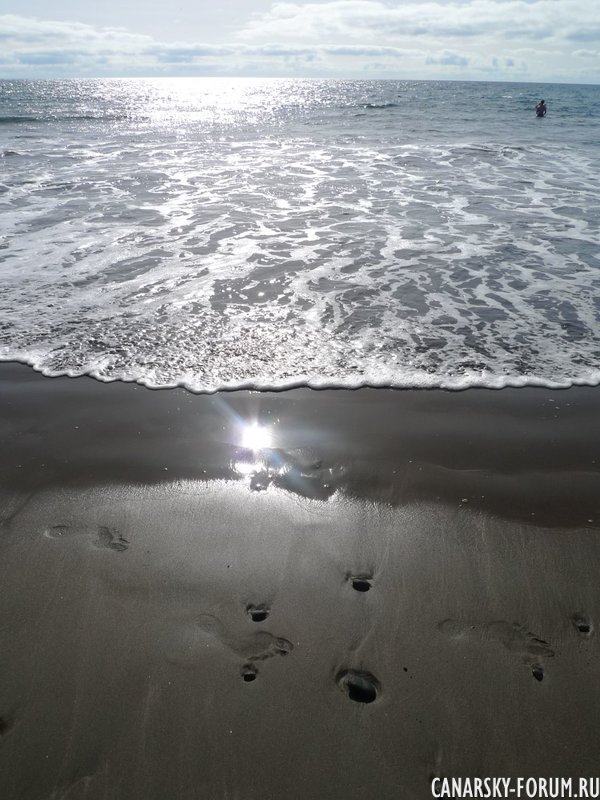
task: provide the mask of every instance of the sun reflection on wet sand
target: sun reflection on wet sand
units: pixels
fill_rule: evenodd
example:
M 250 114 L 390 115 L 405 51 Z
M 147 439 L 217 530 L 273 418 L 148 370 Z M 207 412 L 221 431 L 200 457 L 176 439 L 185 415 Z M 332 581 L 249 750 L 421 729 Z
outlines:
M 243 448 L 251 450 L 255 453 L 258 451 L 272 448 L 273 444 L 273 435 L 271 430 L 265 426 L 261 426 L 255 422 L 244 426 L 242 431 L 241 444 Z

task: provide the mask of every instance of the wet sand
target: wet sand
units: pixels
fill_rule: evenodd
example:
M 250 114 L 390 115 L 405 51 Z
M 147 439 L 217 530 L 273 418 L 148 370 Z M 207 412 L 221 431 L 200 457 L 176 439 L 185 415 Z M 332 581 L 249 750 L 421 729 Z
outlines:
M 46 379 L 23 365 L 5 364 L 0 367 L 0 792 L 1 800 L 161 800 L 301 798 L 429 798 L 432 776 L 595 776 L 600 698 L 597 677 L 600 606 L 600 422 L 598 389 L 427 392 L 378 390 L 192 395 L 182 390 L 151 391 L 142 387 L 80 379 Z M 273 434 L 270 448 L 243 448 L 244 427 L 256 421 Z

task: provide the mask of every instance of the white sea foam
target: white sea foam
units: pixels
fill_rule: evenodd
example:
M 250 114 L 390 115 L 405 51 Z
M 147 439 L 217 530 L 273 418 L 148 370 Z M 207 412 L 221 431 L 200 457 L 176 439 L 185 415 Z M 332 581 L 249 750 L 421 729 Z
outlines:
M 168 102 L 160 91 L 153 102 L 140 102 L 141 82 L 120 88 L 118 122 L 108 116 L 108 97 L 95 98 L 95 108 L 65 109 L 50 120 L 1 125 L 0 152 L 12 154 L 2 161 L 0 260 L 0 359 L 25 361 L 48 375 L 91 375 L 101 380 L 129 380 L 155 387 L 182 385 L 194 391 L 241 388 L 408 386 L 453 388 L 540 385 L 556 387 L 600 383 L 600 260 L 598 151 L 556 128 L 543 138 L 533 135 L 516 114 L 502 128 L 461 125 L 459 112 L 445 120 L 453 135 L 422 129 L 426 99 L 414 107 L 372 96 L 377 88 L 346 84 L 341 104 L 329 84 L 271 85 L 236 106 L 233 95 L 186 105 L 180 95 Z M 357 108 L 372 112 L 356 122 Z M 497 97 L 511 104 L 506 88 Z M 304 104 L 290 104 L 299 91 Z M 265 109 L 265 93 L 274 101 Z

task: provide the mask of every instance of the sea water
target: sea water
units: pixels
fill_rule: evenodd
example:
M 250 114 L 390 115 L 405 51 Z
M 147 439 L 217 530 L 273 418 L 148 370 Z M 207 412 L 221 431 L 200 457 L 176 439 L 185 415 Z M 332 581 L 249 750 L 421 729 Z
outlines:
M 134 380 L 150 386 L 184 385 L 197 392 L 240 387 L 336 386 L 444 387 L 597 384 L 600 378 L 600 87 L 493 83 L 209 79 L 0 81 L 0 359 L 25 361 L 48 375 L 92 375 L 103 380 Z M 534 107 L 542 96 L 548 105 L 548 117 L 536 119 Z

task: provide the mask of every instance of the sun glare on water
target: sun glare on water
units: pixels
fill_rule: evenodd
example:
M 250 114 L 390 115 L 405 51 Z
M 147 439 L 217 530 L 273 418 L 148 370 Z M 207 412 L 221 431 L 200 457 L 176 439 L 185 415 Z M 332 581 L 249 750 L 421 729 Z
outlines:
M 302 83 L 289 81 L 283 84 L 275 79 L 229 78 L 155 78 L 134 82 L 125 82 L 121 88 L 132 92 L 132 99 L 135 105 L 143 104 L 144 113 L 156 122 L 167 124 L 181 124 L 198 122 L 228 124 L 255 121 L 271 114 L 274 109 L 288 102 L 302 103 L 306 92 Z

